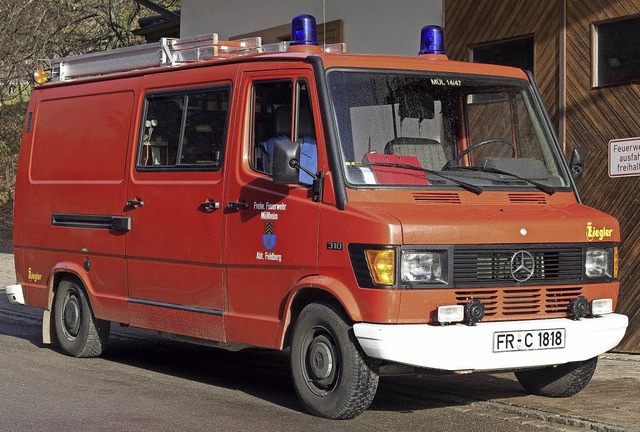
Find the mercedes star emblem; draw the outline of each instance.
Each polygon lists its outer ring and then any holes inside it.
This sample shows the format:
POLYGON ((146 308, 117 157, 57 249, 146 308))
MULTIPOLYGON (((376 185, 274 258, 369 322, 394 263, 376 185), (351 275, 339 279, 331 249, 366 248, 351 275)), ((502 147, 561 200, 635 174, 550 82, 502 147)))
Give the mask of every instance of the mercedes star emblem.
POLYGON ((511 275, 517 282, 522 283, 527 281, 533 276, 535 268, 535 260, 532 254, 526 251, 517 251, 511 258, 510 265, 511 275))

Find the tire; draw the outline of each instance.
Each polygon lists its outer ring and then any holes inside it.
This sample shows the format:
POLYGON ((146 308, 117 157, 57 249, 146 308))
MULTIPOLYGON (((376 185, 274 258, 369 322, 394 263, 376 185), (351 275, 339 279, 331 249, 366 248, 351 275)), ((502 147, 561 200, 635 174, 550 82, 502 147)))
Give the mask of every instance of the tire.
POLYGON ((96 318, 93 313, 84 290, 74 281, 69 279, 63 279, 59 285, 54 300, 54 324, 57 342, 59 346, 66 354, 76 357, 97 357, 101 355, 106 345, 110 328, 110 323, 96 318))
POLYGON ((378 376, 374 369, 374 362, 366 356, 358 344, 348 320, 340 308, 330 303, 312 303, 305 307, 300 314, 294 326, 291 349, 291 363, 294 386, 300 399, 310 414, 331 419, 348 419, 356 417, 368 408, 377 392, 378 376))
POLYGON ((524 388, 531 394, 556 398, 561 398, 573 396, 585 388, 590 381, 596 368, 597 362, 597 356, 588 360, 547 367, 539 369, 515 372, 515 376, 524 388))

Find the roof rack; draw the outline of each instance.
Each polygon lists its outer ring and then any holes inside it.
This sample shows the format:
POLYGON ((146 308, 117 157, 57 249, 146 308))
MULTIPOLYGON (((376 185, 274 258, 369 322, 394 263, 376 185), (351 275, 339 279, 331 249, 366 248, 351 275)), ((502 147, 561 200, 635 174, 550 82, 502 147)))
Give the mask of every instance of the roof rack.
MULTIPOLYGON (((162 38, 159 42, 142 45, 48 60, 39 60, 37 69, 41 69, 41 63, 45 62, 45 67, 51 71, 50 81, 68 81, 81 78, 106 75, 140 69, 168 66, 175 66, 186 63, 256 54, 266 52, 283 52, 288 50, 289 43, 285 42, 263 45, 260 37, 242 39, 233 41, 220 41, 216 33, 182 38, 162 38)), ((346 43, 326 45, 324 50, 328 53, 346 53, 346 43)))

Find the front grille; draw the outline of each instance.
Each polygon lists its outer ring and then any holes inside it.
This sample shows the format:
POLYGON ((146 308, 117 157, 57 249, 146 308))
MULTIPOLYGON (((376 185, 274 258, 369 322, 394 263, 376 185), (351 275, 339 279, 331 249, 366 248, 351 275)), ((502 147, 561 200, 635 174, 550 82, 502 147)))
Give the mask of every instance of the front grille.
POLYGON ((489 320, 512 319, 522 317, 533 317, 537 316, 554 317, 562 317, 567 315, 570 300, 582 295, 582 287, 567 287, 555 288, 533 288, 529 289, 523 288, 503 289, 499 290, 493 289, 459 290, 455 291, 457 304, 463 305, 474 299, 481 300, 485 307, 485 317, 489 320))
POLYGON ((491 286, 538 285, 568 283, 575 283, 582 280, 583 264, 583 255, 581 247, 573 247, 546 249, 539 249, 515 246, 507 248, 484 246, 485 247, 455 248, 453 255, 453 279, 455 286, 491 286), (533 273, 529 279, 523 282, 517 282, 512 273, 512 259, 518 251, 526 251, 534 257, 533 273))

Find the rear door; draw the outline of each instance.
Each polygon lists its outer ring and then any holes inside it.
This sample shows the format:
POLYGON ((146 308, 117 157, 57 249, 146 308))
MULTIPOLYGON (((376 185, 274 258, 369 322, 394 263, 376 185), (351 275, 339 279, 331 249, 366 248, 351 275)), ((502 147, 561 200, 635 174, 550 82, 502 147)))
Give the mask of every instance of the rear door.
POLYGON ((216 67, 148 76, 145 80, 146 91, 142 110, 138 148, 132 166, 128 196, 127 211, 131 218, 131 229, 127 238, 129 305, 132 324, 169 332, 224 341, 223 313, 225 300, 221 262, 222 233, 223 169, 229 120, 233 67, 216 67))
POLYGON ((313 75, 310 68, 277 70, 281 65, 245 64, 242 76, 240 102, 247 123, 233 148, 234 166, 237 170, 228 178, 225 208, 226 237, 225 256, 227 274, 228 308, 225 318, 230 340, 262 346, 273 346, 277 324, 282 317, 284 302, 291 289, 302 277, 318 273, 318 229, 319 203, 314 201, 310 175, 303 173, 299 179, 308 185, 275 185, 271 177, 271 159, 274 142, 278 139, 298 140, 302 145, 301 163, 314 173, 322 168, 325 159, 318 150, 323 145, 314 113, 318 111, 313 89, 313 75))

